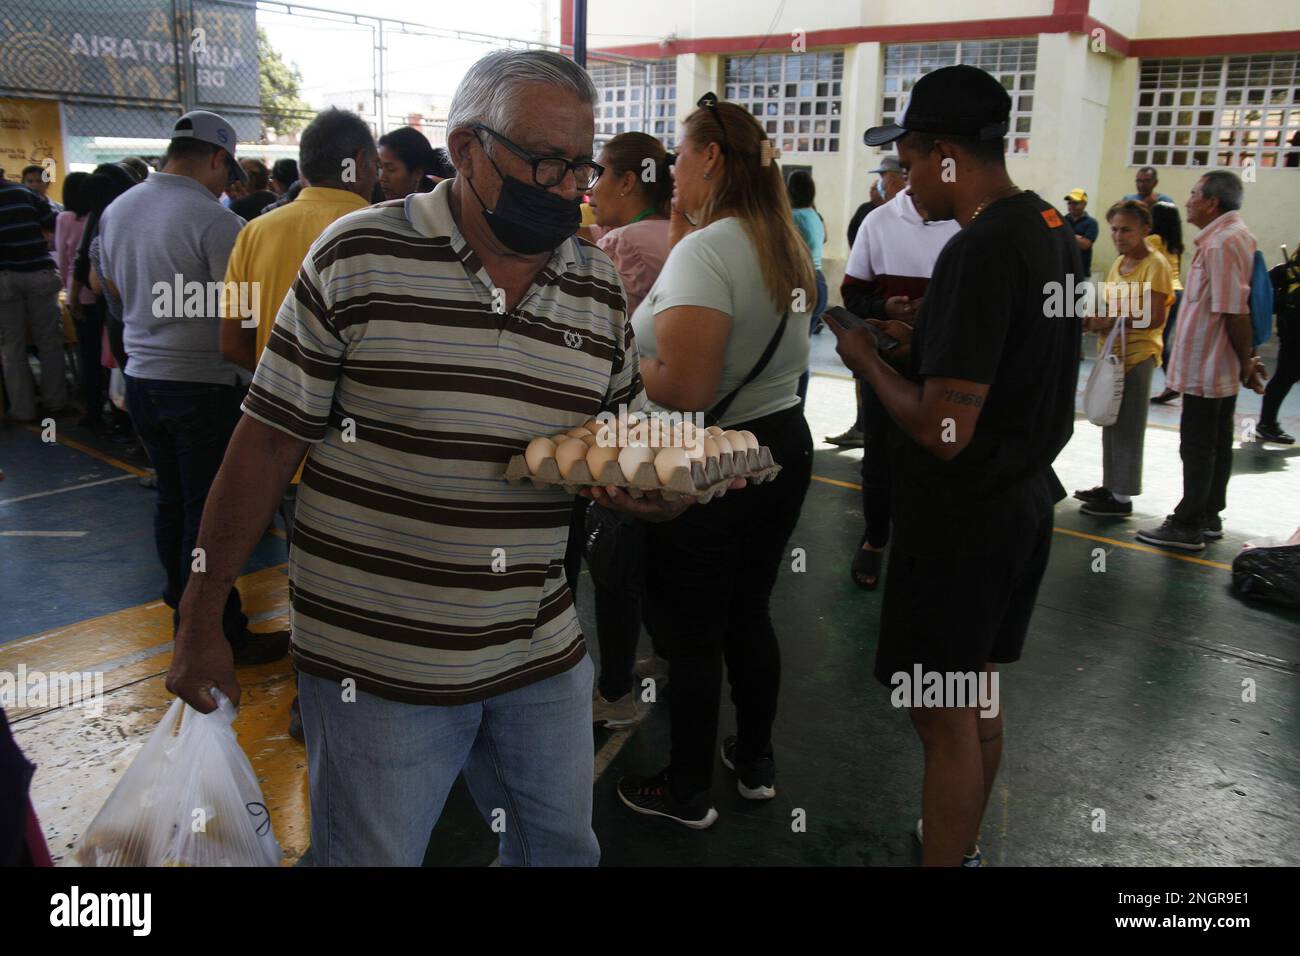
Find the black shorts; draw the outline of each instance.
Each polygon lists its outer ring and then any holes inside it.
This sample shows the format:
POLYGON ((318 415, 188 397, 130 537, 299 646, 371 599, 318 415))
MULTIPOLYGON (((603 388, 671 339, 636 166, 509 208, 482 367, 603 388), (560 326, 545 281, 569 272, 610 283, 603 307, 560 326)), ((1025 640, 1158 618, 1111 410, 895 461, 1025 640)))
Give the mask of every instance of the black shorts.
POLYGON ((1009 663, 1019 659, 1038 592, 1049 559, 1054 514, 1048 512, 1037 527, 1026 525, 1005 535, 1006 545, 997 553, 975 557, 919 556, 895 550, 888 559, 875 676, 881 683, 892 687, 892 675, 901 671, 910 674, 918 663, 924 671, 976 673, 990 663, 1009 663))

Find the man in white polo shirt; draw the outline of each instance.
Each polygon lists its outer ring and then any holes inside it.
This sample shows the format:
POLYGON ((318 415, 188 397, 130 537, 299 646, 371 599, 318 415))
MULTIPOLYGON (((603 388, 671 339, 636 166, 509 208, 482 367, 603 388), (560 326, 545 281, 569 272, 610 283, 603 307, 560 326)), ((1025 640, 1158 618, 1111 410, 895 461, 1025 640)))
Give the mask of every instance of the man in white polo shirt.
MULTIPOLYGON (((213 710, 212 684, 237 701, 239 686, 216 627, 222 595, 257 540, 305 452, 290 560, 293 643, 310 777, 313 860, 319 865, 419 865, 452 783, 462 772, 478 807, 498 833, 503 864, 595 865, 600 852, 591 824, 593 774, 592 669, 562 570, 573 498, 562 491, 504 483, 504 465, 533 438, 579 425, 603 411, 645 404, 634 339, 617 270, 601 250, 576 239, 579 201, 601 172, 591 161, 596 91, 585 71, 555 52, 514 50, 491 53, 470 68, 450 104, 447 143, 458 174, 433 189, 357 211, 331 224, 313 245, 271 331, 198 537, 210 556, 206 572, 190 578, 168 687, 203 712, 213 710)), ((672 517, 685 508, 652 497, 634 503, 621 492, 608 501, 652 519, 672 517)))
MULTIPOLYGON (((955 220, 928 221, 908 189, 898 190, 890 201, 868 214, 855 237, 840 292, 846 308, 864 318, 900 321, 912 326, 940 252, 960 228, 955 220)), ((863 433, 862 494, 865 529, 862 542, 851 564, 851 576, 860 587, 870 590, 878 585, 884 547, 888 544, 891 519, 891 473, 889 451, 893 422, 868 384, 860 381, 860 419, 863 433)))
MULTIPOLYGON (((215 113, 196 109, 177 120, 162 168, 112 202, 100 222, 102 275, 122 301, 128 410, 157 474, 156 547, 166 573, 164 596, 177 625, 179 603, 191 570, 210 557, 194 553, 204 503, 238 418, 243 389, 239 368, 222 357, 219 341, 221 280, 243 220, 220 205, 217 198, 229 183, 247 176, 235 161, 236 135, 232 125, 215 113)), ((223 631, 238 664, 256 664, 278 659, 288 650, 288 631, 252 635, 233 579, 224 597, 223 631)))

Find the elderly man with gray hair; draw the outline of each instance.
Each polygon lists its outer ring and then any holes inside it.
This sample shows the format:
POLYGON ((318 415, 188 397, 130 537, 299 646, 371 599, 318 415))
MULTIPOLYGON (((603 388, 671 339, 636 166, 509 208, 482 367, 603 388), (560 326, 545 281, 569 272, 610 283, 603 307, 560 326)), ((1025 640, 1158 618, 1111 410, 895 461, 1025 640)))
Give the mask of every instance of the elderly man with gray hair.
POLYGON ((1230 171, 1218 170, 1202 175, 1193 188, 1186 206, 1188 222, 1200 228, 1194 256, 1184 280, 1184 292, 1166 374, 1167 388, 1183 394, 1180 428, 1180 455, 1183 465, 1183 499, 1160 527, 1138 531, 1137 538, 1147 543, 1184 551, 1203 551, 1207 540, 1223 538, 1221 514, 1226 505, 1226 490, 1231 473, 1235 403, 1241 385, 1261 393, 1266 372, 1253 347, 1249 297, 1256 241, 1240 216, 1243 192, 1242 181, 1230 171))
MULTIPOLYGON (((572 502, 562 491, 506 484, 503 466, 532 439, 581 425, 602 411, 644 404, 636 350, 617 270, 601 251, 576 239, 579 198, 602 173, 592 157, 596 92, 586 72, 555 52, 515 50, 491 53, 470 68, 450 104, 447 145, 458 175, 433 189, 354 212, 331 224, 311 247, 278 314, 204 516, 199 542, 208 555, 206 573, 192 575, 167 686, 203 712, 214 709, 213 685, 237 700, 239 688, 218 628, 220 599, 264 529, 305 452, 289 569, 293 641, 310 778, 312 855, 316 865, 419 865, 456 775, 462 773, 483 816, 498 834, 504 864, 595 865, 600 851, 591 824, 593 774, 592 669, 562 569, 572 502)), ((606 500, 652 519, 671 518, 687 506, 653 497, 636 502, 620 491, 606 500)))

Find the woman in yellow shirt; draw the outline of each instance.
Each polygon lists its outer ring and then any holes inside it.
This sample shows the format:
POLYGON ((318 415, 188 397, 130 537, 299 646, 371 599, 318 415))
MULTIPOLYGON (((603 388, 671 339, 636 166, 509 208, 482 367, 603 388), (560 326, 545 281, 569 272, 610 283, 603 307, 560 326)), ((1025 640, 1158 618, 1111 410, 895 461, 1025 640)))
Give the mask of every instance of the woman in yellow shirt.
MULTIPOLYGON (((1151 207, 1152 231, 1145 241, 1149 247, 1164 256, 1171 266, 1173 276, 1174 302, 1170 308, 1164 331, 1163 363, 1167 366, 1175 328, 1176 319, 1183 289, 1180 277, 1180 260, 1184 249, 1182 235, 1181 219, 1177 206, 1170 202, 1160 202, 1151 207)), ((1166 404, 1179 394, 1175 391, 1165 388, 1160 395, 1151 399, 1153 404, 1166 404)))
POLYGON ((1118 355, 1123 341, 1124 393, 1117 421, 1103 429, 1103 485, 1074 495, 1082 501, 1081 514, 1124 518, 1132 514, 1132 497, 1140 494, 1144 445, 1151 379, 1154 369, 1162 361, 1163 333, 1168 308, 1174 299, 1172 270, 1164 255, 1152 251, 1145 241, 1151 230, 1151 213, 1143 203, 1129 200, 1113 205, 1106 215, 1119 256, 1111 266, 1099 300, 1098 315, 1087 319, 1084 329, 1102 334, 1098 355, 1105 347, 1105 337, 1118 321, 1125 324, 1113 347, 1118 355))

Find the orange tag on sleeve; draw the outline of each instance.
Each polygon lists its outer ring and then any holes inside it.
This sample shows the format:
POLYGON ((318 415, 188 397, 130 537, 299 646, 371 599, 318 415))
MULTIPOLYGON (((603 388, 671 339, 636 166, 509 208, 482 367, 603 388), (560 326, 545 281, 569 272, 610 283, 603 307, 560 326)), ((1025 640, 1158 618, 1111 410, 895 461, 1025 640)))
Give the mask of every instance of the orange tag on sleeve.
POLYGON ((1041 212, 1042 217, 1050 228, 1058 228, 1062 226, 1062 221, 1054 208, 1049 208, 1041 212))

